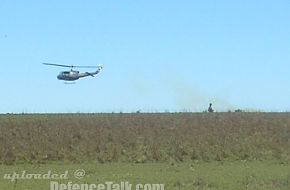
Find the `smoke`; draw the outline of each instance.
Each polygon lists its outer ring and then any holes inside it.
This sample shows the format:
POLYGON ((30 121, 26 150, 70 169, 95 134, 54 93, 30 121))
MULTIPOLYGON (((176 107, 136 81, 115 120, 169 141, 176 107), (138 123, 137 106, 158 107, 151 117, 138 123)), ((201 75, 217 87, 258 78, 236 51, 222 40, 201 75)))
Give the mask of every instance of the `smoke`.
POLYGON ((201 88, 197 85, 184 80, 185 79, 169 79, 159 80, 154 83, 150 80, 145 81, 142 77, 137 77, 130 81, 129 86, 130 90, 134 95, 138 97, 135 104, 142 105, 148 105, 148 101, 152 103, 151 106, 157 109, 161 107, 161 108, 166 109, 176 109, 171 111, 194 111, 198 112, 207 110, 210 102, 213 104, 213 108, 217 111, 223 111, 234 110, 234 106, 229 102, 226 93, 222 94, 217 94, 205 88, 201 88), (207 92, 204 90, 208 90, 207 92))
POLYGON ((178 109, 192 111, 203 111, 208 109, 209 103, 213 103, 213 108, 218 111, 225 111, 234 109, 234 108, 228 100, 227 102, 227 98, 223 97, 217 95, 204 92, 203 90, 196 85, 190 84, 188 82, 182 81, 177 81, 175 80, 170 83, 166 84, 174 98, 175 102, 178 108, 178 109))

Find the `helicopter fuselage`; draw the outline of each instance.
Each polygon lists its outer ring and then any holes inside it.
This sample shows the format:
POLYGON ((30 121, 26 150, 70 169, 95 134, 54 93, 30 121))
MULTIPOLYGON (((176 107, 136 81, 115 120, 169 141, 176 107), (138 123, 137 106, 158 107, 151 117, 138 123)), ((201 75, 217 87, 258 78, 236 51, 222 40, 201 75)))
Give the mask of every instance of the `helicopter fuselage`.
POLYGON ((79 79, 80 78, 79 76, 79 72, 77 71, 63 71, 62 73, 61 71, 57 77, 57 79, 61 80, 70 81, 74 81, 79 79))
POLYGON ((66 71, 60 72, 58 76, 57 75, 57 79, 61 80, 70 81, 74 81, 79 79, 80 78, 90 76, 94 77, 94 75, 98 74, 101 70, 101 66, 97 71, 93 72, 89 72, 81 73, 78 71, 70 70, 72 71, 66 71))

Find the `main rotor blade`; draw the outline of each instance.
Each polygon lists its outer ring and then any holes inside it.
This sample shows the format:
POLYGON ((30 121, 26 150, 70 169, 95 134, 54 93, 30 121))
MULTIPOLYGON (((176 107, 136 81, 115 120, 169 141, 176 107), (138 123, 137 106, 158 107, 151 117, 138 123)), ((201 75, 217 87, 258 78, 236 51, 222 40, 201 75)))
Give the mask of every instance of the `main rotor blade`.
POLYGON ((98 68, 100 66, 72 66, 75 68, 98 68))
POLYGON ((67 65, 57 64, 47 63, 43 63, 44 65, 57 66, 63 67, 74 68, 100 68, 101 67, 102 69, 102 66, 81 66, 67 65))
POLYGON ((64 65, 58 64, 44 63, 43 62, 44 65, 57 66, 63 67, 67 67, 71 68, 75 66, 64 65))

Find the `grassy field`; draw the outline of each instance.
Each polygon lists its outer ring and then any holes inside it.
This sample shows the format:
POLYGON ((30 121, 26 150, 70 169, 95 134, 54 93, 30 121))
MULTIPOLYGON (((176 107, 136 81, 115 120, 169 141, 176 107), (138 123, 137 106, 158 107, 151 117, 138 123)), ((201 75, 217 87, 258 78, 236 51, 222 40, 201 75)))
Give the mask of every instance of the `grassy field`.
POLYGON ((0 163, 6 164, 21 163, 44 163, 48 161, 67 161, 73 163, 80 163, 88 161, 98 161, 99 163, 114 162, 144 163, 149 162, 176 162, 197 160, 206 161, 241 160, 274 160, 288 161, 290 157, 290 114, 286 113, 216 113, 212 114, 204 113, 182 113, 178 114, 80 114, 48 115, 0 115, 0 163))
MULTIPOLYGON (((20 173, 25 170, 28 173, 35 173, 44 174, 50 171, 61 174, 68 170, 68 180, 56 180, 67 184, 69 180, 75 183, 79 183, 98 184, 110 181, 117 183, 124 181, 134 184, 145 184, 150 183, 154 184, 159 183, 165 185, 165 190, 242 190, 286 190, 290 189, 290 165, 266 161, 253 161, 249 162, 243 161, 237 162, 217 162, 203 163, 184 162, 173 165, 164 163, 148 163, 138 164, 114 163, 98 164, 94 163, 80 164, 65 164, 59 163, 40 165, 33 165, 25 164, 14 166, 0 166, 0 176, 14 172, 20 173), (78 179, 74 177, 74 171, 81 168, 87 172, 83 179, 78 179)), ((13 181, 1 178, 0 181, 0 188, 7 190, 49 190, 50 184, 50 180, 23 180, 13 181)))
MULTIPOLYGON (((164 183, 167 189, 289 189, 290 173, 290 113, 179 113, 149 114, 142 113, 130 114, 117 114, 28 114, 16 115, 10 114, 0 115, 0 159, 1 175, 12 172, 26 170, 34 173, 52 170, 58 171, 73 170, 79 168, 85 169, 87 173, 82 182, 97 183, 108 181, 129 181, 133 183, 164 183)), ((0 189, 49 189, 48 181, 42 180, 20 180, 16 183, 0 178, 0 189)))

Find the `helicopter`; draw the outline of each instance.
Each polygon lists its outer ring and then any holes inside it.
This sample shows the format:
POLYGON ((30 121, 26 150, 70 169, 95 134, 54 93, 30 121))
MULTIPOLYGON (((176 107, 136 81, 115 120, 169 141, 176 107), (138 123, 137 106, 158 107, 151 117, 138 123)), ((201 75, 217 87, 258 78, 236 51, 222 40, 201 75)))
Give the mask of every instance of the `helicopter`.
POLYGON ((74 81, 84 77, 90 76, 93 77, 96 75, 101 71, 103 67, 101 65, 95 66, 83 66, 65 65, 57 64, 47 63, 43 63, 44 65, 55 66, 71 68, 70 71, 63 71, 58 74, 57 77, 58 80, 70 81, 74 81), (98 69, 94 72, 87 72, 81 73, 78 71, 77 70, 73 70, 73 68, 96 68, 98 69))

